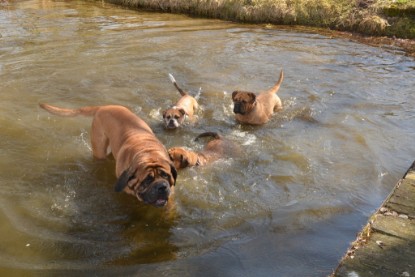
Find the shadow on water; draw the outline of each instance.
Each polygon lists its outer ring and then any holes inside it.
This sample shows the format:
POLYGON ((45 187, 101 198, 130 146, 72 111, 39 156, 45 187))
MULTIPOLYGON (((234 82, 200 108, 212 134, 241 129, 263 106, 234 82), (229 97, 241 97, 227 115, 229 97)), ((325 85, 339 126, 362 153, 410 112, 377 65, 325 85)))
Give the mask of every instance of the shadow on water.
MULTIPOLYGON (((287 111, 275 117, 269 126, 263 128, 240 126, 229 118, 229 124, 234 124, 235 130, 226 134, 249 150, 240 158, 229 160, 222 160, 206 167, 190 169, 180 172, 172 209, 160 209, 141 204, 131 196, 113 192, 113 185, 116 180, 114 173, 114 160, 97 161, 92 158, 88 142, 88 134, 82 127, 89 125, 89 120, 52 117, 42 113, 38 126, 43 126, 43 131, 32 135, 33 141, 41 141, 47 130, 51 139, 61 138, 49 146, 48 152, 41 155, 18 139, 13 142, 27 150, 27 163, 43 164, 39 171, 22 174, 27 166, 23 163, 21 168, 12 174, 4 176, 7 180, 2 193, 1 209, 5 217, 2 229, 9 229, 12 244, 2 241, 5 248, 1 255, 2 263, 19 270, 39 271, 44 275, 64 274, 70 272, 145 274, 152 271, 159 273, 188 271, 190 276, 204 272, 205 276, 230 273, 247 274, 259 265, 263 272, 294 272, 282 266, 276 266, 268 259, 255 257, 278 256, 285 252, 284 247, 291 247, 296 256, 301 258, 300 241, 311 240, 317 233, 326 239, 336 240, 333 236, 324 233, 318 225, 327 221, 329 225, 337 217, 348 214, 354 209, 348 204, 335 200, 317 205, 312 200, 304 198, 313 187, 307 188, 307 176, 311 174, 309 161, 300 155, 293 156, 281 138, 268 136, 273 124, 294 122, 304 109, 292 110, 287 106, 287 111), (269 146, 264 140, 278 142, 278 163, 297 164, 296 176, 282 175, 267 167, 268 163, 275 164, 274 155, 264 152, 269 146), (223 266, 221 256, 226 257, 227 266, 223 266), (17 247, 13 246, 17 240, 23 243, 17 247), (271 241, 264 246, 264 237, 271 241), (241 167, 246 171, 241 175, 241 167), (251 254, 249 247, 255 250, 251 254), (213 267, 205 265, 211 263, 213 267)), ((153 129, 166 140, 170 136, 185 132, 190 140, 184 143, 195 149, 203 147, 192 140, 205 127, 178 130, 174 132, 164 132, 158 119, 152 125, 153 129)), ((15 126, 9 140, 26 132, 21 127, 15 126)), ((310 270, 307 265, 298 272, 310 270)), ((300 117, 299 125, 305 121, 300 117)), ((284 128, 275 130, 281 132, 284 128)))
POLYGON ((22 245, 14 247, 10 246, 3 250, 1 255, 2 265, 7 261, 9 267, 36 270, 58 270, 68 268, 83 270, 97 267, 145 264, 176 260, 177 247, 170 241, 171 233, 177 219, 174 206, 169 209, 152 207, 138 202, 135 198, 123 193, 116 193, 113 189, 116 179, 114 173, 114 160, 97 161, 90 158, 62 159, 57 163, 45 167, 42 172, 20 177, 17 186, 23 192, 12 191, 13 183, 9 183, 5 189, 11 193, 3 193, 1 204, 2 216, 8 219, 10 226, 3 224, 3 229, 9 229, 13 234, 10 239, 20 238, 22 245), (43 257, 39 260, 33 260, 34 256, 43 257))

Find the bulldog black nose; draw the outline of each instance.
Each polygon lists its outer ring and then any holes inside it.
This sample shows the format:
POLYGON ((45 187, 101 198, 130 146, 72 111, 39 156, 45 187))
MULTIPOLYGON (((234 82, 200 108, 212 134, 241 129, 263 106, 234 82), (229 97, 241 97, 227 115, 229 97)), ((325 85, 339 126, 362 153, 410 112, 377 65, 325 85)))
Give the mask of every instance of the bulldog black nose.
POLYGON ((157 188, 158 193, 165 193, 168 188, 168 186, 164 183, 160 183, 156 185, 156 190, 157 188))

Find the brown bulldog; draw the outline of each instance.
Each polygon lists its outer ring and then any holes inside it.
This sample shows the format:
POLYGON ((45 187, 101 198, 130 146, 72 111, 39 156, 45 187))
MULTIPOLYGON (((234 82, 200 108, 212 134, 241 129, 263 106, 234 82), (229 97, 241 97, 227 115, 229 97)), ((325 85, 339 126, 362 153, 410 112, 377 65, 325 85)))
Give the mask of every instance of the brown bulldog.
POLYGON ((178 86, 176 81, 172 74, 168 74, 171 81, 182 96, 176 104, 176 105, 168 109, 163 112, 163 118, 165 125, 166 129, 174 129, 179 127, 184 121, 187 116, 193 121, 193 116, 198 106, 196 99, 184 91, 178 86))
POLYGON ((243 123, 255 125, 260 125, 265 123, 269 121, 273 113, 277 111, 282 109, 282 103, 280 99, 276 94, 283 80, 283 72, 281 69, 279 81, 270 89, 257 95, 251 92, 239 91, 234 91, 232 94, 232 99, 234 103, 234 108, 235 118, 238 122, 243 123))
POLYGON ((223 157, 228 156, 233 156, 240 151, 236 144, 226 139, 214 132, 207 132, 203 133, 196 137, 195 141, 196 141, 203 137, 213 137, 213 140, 209 141, 204 147, 203 151, 199 152, 188 150, 182 147, 174 147, 169 149, 168 151, 170 158, 177 169, 181 169, 187 167, 198 166, 202 166, 217 160, 223 157))
POLYGON ((165 148, 162 144, 155 136, 150 127, 141 119, 125 107, 116 105, 83 107, 78 109, 70 109, 60 108, 46 104, 40 104, 40 107, 55 115, 66 116, 70 117, 80 115, 93 117, 91 135, 91 140, 93 156, 98 159, 105 159, 111 151, 116 161, 116 175, 118 179, 115 185, 115 191, 119 192, 124 190, 127 193, 137 197, 141 201, 158 207, 165 206, 167 203, 177 177, 177 172, 172 163, 165 148))

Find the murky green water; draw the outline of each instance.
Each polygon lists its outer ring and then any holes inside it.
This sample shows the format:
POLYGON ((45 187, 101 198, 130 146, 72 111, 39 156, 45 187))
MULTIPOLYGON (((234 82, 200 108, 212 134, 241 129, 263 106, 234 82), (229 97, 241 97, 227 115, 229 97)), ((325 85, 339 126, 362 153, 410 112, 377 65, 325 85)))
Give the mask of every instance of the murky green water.
POLYGON ((132 11, 99 2, 77 1, 32 1, 0 1, 0 4, 0 260, 0 275, 28 273, 41 276, 82 273, 86 275, 193 276, 324 276, 330 273, 368 217, 378 206, 414 159, 415 88, 415 62, 400 53, 316 35, 174 15, 132 11), (207 167, 183 170, 179 174, 172 210, 158 209, 140 204, 132 197, 114 192, 114 161, 96 161, 92 158, 89 140, 90 118, 57 118, 38 108, 40 101, 66 107, 108 104, 121 104, 129 107, 148 123, 166 147, 182 145, 195 149, 203 148, 192 139, 202 131, 217 131, 243 146, 244 154, 238 158, 221 160, 207 167), (286 73, 279 94, 286 108, 263 127, 240 126, 233 120, 231 94, 236 89, 259 91, 274 85, 281 67, 286 73), (161 111, 176 101, 179 95, 167 78, 171 72, 180 84, 198 97, 201 107, 197 124, 168 132, 162 128, 161 111))

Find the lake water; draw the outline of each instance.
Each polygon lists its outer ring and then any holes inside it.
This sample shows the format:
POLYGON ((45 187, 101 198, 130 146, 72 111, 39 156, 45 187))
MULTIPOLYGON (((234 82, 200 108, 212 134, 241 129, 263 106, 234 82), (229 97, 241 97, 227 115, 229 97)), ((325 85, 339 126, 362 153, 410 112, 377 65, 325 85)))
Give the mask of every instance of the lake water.
POLYGON ((415 123, 415 61, 396 49, 382 49, 321 35, 261 25, 244 25, 215 20, 190 18, 186 16, 129 10, 98 1, 0 1, 0 276, 27 274, 43 276, 69 275, 104 276, 325 276, 331 273, 357 233, 403 175, 414 159, 415 123), (179 172, 173 204, 169 209, 150 207, 125 194, 114 193, 115 178, 114 160, 98 161, 92 158, 89 136, 91 118, 64 118, 51 115, 38 107, 40 102, 72 108, 90 105, 118 104, 127 106, 148 123, 166 147, 181 146, 199 150, 204 144, 192 140, 203 131, 215 131, 243 146, 241 156, 220 160, 205 167, 186 169, 179 172), (272 86, 278 79, 281 68, 286 75, 279 93, 285 109, 275 115, 269 123, 260 127, 240 126, 233 118, 231 92, 237 89, 259 92, 272 86), (162 111, 176 102, 180 96, 167 78, 171 72, 181 86, 197 97, 200 105, 197 122, 173 131, 164 130, 161 117, 162 111))

